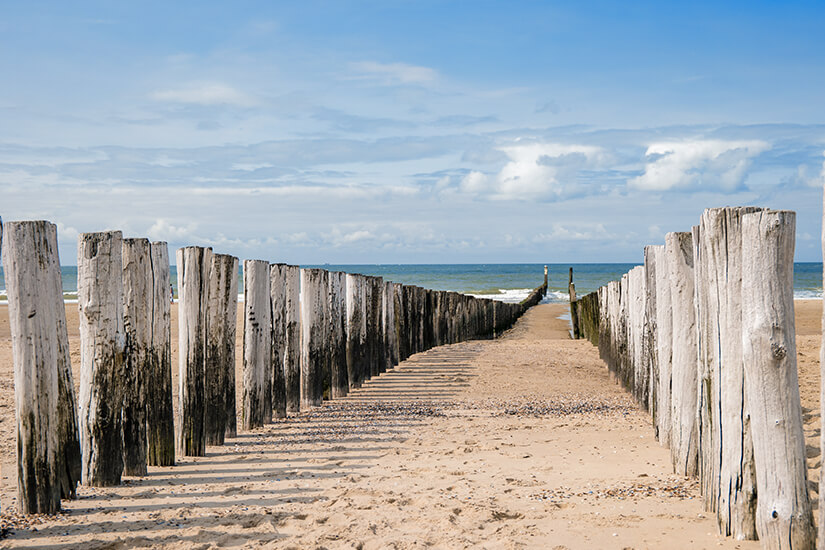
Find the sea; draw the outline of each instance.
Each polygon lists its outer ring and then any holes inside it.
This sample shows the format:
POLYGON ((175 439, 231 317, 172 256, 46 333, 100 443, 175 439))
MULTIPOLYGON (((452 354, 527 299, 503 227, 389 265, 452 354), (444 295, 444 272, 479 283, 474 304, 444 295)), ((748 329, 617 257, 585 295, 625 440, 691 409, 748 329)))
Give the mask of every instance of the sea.
MULTIPOLYGON (((526 298, 530 291, 543 283, 544 264, 385 264, 353 265, 325 264, 304 266, 376 276, 399 283, 439 290, 446 290, 509 302, 518 302, 526 298)), ((586 295, 612 280, 616 280, 638 264, 626 263, 559 263, 547 264, 549 273, 549 287, 545 302, 568 302, 568 285, 569 269, 573 268, 573 279, 578 297, 586 295)), ((822 298, 823 263, 801 262, 794 264, 794 296, 798 299, 822 298)), ((77 300, 77 266, 65 266, 61 268, 64 300, 70 302, 77 300)), ((5 281, 0 268, 0 303, 6 300, 5 281)), ((177 297, 176 268, 171 266, 173 291, 177 297)), ((243 280, 239 269, 239 290, 242 299, 243 280)))

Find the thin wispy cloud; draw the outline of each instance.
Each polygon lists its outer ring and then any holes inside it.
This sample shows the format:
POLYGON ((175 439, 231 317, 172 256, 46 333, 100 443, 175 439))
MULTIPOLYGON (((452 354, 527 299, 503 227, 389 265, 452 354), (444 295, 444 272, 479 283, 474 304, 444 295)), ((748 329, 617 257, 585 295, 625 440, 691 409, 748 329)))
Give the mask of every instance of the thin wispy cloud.
POLYGON ((432 68, 407 64, 399 62, 389 63, 383 63, 372 61, 351 62, 349 66, 351 71, 349 78, 373 81, 384 85, 407 84, 425 84, 435 82, 438 78, 438 72, 432 68))
POLYGON ((155 101, 160 102, 206 106, 220 106, 225 105, 241 107, 251 107, 258 104, 257 100, 233 87, 222 83, 197 83, 175 88, 154 91, 150 94, 150 98, 155 101))

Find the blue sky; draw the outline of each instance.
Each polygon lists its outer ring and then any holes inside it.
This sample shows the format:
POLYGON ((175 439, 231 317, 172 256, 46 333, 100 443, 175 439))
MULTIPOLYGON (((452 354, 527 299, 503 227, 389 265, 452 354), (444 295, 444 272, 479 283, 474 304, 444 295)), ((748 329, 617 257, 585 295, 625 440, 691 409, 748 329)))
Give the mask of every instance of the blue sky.
POLYGON ((299 263, 399 263, 641 261, 643 245, 662 243, 665 232, 689 230, 705 207, 746 204, 797 210, 797 260, 818 262, 825 166, 825 10, 822 3, 781 2, 674 3, 542 2, 302 2, 0 2, 0 181, 3 219, 46 218, 58 223, 63 264, 74 264, 77 232, 122 229, 126 235, 168 240, 173 247, 196 243, 241 256, 299 263))

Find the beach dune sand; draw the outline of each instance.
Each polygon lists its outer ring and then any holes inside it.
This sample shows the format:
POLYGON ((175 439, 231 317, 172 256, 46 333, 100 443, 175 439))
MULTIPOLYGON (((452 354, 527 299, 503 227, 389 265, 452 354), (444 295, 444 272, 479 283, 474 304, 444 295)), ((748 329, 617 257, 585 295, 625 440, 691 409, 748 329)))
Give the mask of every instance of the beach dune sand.
MULTIPOLYGON (((552 304, 534 307, 502 338, 440 347, 415 356, 341 400, 227 441, 225 447, 209 447, 205 458, 180 458, 176 467, 150 468, 146 478, 126 478, 123 486, 99 489, 80 487, 78 501, 64 501, 66 512, 54 518, 33 518, 31 525, 15 528, 0 544, 4 548, 242 548, 251 547, 296 548, 758 548, 758 544, 718 537, 713 516, 703 513, 696 482, 671 474, 669 453, 654 440, 650 419, 611 378, 591 343, 568 338, 564 305, 552 304)), ((796 302, 800 372, 813 495, 818 483, 818 362, 820 301, 796 302)), ((0 307, 0 451, 3 510, 13 506, 15 493, 13 382, 7 312, 0 307)), ((78 353, 76 305, 67 307, 73 360, 78 353)), ((14 523, 15 516, 4 510, 4 521, 14 523)))

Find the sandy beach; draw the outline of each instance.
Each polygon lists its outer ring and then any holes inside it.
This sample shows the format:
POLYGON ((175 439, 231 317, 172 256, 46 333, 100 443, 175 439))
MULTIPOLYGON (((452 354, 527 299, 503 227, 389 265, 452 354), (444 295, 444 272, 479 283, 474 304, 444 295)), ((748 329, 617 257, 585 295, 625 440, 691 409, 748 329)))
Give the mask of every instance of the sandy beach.
MULTIPOLYGON (((718 537, 714 519, 703 512, 696 481, 671 475, 669 452, 655 441, 649 418, 611 378, 591 343, 568 338, 564 304, 533 307, 508 333, 495 340, 474 341, 437 348, 415 356, 344 399, 228 441, 225 447, 208 447, 206 458, 180 458, 176 467, 151 468, 146 478, 125 478, 123 486, 101 489, 80 487, 77 501, 64 501, 65 513, 53 518, 34 518, 28 526, 15 527, 16 472, 12 357, 6 306, 0 306, 0 454, 3 521, 12 528, 1 548, 335 548, 757 548, 759 544, 718 537)), ((820 300, 796 301, 799 367, 812 497, 818 482, 820 300)), ((76 304, 68 304, 67 315, 76 383, 79 354, 76 304)), ((173 310, 173 364, 176 370, 177 321, 173 310)), ((240 330, 236 349, 240 358, 240 330)))

